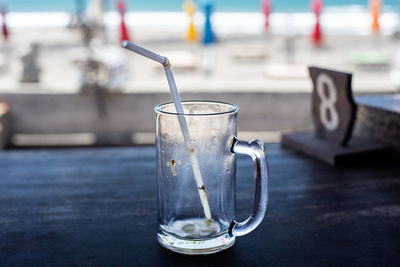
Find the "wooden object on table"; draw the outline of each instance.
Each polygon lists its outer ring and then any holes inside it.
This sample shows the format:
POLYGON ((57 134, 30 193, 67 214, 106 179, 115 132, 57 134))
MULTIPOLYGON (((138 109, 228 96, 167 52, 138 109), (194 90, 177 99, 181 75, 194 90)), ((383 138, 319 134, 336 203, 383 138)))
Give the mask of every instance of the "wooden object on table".
POLYGON ((297 132, 289 134, 284 134, 281 141, 284 146, 287 147, 293 148, 297 150, 331 165, 345 165, 349 163, 352 163, 386 157, 387 146, 376 142, 371 142, 369 138, 352 137, 346 146, 342 146, 326 140, 316 137, 315 132, 313 131, 305 131, 303 132, 297 132))
POLYGON ((283 134, 282 139, 282 145, 293 149, 332 165, 350 163, 361 160, 370 159, 379 153, 383 153, 387 151, 388 147, 370 139, 357 137, 352 135, 353 128, 355 120, 357 107, 353 99, 351 87, 352 74, 313 67, 309 68, 311 78, 313 82, 312 103, 312 115, 315 129, 304 132, 299 132, 283 134))
MULTIPOLYGON (((20 150, 0 152, 0 230, 0 265, 9 266, 31 265, 70 266, 180 266, 302 266, 320 265, 347 266, 398 266, 400 262, 398 227, 400 223, 400 169, 397 162, 376 162, 366 165, 354 165, 344 169, 331 167, 306 158, 298 157, 290 151, 281 149, 279 144, 266 144, 266 150, 269 158, 271 199, 266 217, 257 229, 247 236, 237 238, 235 245, 226 251, 212 255, 193 257, 173 253, 158 245, 156 238, 157 214, 156 158, 155 147, 77 149, 55 150, 20 150)), ((253 196, 249 193, 254 186, 251 178, 253 165, 246 157, 238 156, 236 207, 237 218, 246 218, 253 205, 253 196)))
POLYGON ((355 132, 360 136, 377 140, 382 143, 389 145, 400 151, 400 94, 384 94, 382 95, 372 95, 357 97, 358 111, 357 118, 358 116, 355 132))
POLYGON ((313 84, 312 101, 312 115, 316 133, 318 136, 335 144, 342 145, 346 145, 351 135, 355 119, 356 110, 356 106, 353 99, 351 85, 352 74, 322 69, 314 67, 310 67, 309 70, 313 84))
POLYGON ((4 103, 5 102, 0 102, 0 149, 4 149, 10 142, 10 121, 9 108, 8 104, 4 103))

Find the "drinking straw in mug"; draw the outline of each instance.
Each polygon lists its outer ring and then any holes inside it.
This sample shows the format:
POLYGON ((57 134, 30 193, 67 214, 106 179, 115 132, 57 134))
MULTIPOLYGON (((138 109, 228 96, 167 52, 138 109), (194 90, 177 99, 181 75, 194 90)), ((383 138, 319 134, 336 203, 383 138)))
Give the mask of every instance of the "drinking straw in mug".
POLYGON ((178 117, 179 122, 181 130, 183 135, 184 141, 188 150, 194 176, 195 181, 197 186, 202 205, 207 222, 211 223, 211 213, 202 177, 201 172, 199 166, 198 160, 193 147, 191 143, 191 139, 186 119, 185 119, 180 97, 177 88, 171 68, 170 61, 165 57, 148 50, 133 43, 128 41, 122 41, 122 47, 155 61, 163 65, 168 82, 170 90, 178 117))

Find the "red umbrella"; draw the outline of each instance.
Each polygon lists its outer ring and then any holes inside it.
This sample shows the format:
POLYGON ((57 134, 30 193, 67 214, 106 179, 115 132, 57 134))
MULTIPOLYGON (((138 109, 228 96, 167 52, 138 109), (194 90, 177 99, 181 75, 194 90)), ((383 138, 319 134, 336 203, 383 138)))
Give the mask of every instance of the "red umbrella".
POLYGON ((271 12, 271 8, 272 4, 271 5, 272 0, 261 0, 261 9, 265 16, 265 30, 268 30, 269 28, 269 17, 271 12))
POLYGON ((1 8, 2 24, 2 33, 4 40, 6 40, 7 42, 9 34, 8 29, 6 23, 6 8, 4 7, 1 8))
POLYGON ((320 21, 320 15, 322 8, 323 4, 322 0, 312 0, 311 4, 311 8, 314 13, 315 13, 316 17, 316 23, 314 27, 314 29, 311 35, 311 39, 314 45, 320 45, 322 41, 322 33, 320 28, 320 24, 319 19, 320 21))
POLYGON ((130 41, 128 30, 125 24, 125 20, 124 17, 126 9, 126 5, 124 0, 117 0, 117 8, 119 11, 121 17, 120 34, 120 42, 124 41, 125 40, 130 41))

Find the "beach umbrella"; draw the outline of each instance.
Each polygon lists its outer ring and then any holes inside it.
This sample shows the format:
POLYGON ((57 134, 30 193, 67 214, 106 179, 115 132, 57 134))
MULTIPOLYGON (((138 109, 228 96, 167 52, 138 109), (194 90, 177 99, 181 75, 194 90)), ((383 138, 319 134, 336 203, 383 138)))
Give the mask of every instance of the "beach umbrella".
POLYGON ((94 36, 98 37, 103 43, 107 43, 108 38, 106 32, 104 21, 105 4, 105 0, 90 0, 87 7, 85 16, 89 34, 88 35, 88 41, 90 42, 94 36))
POLYGON ((205 20, 203 36, 203 44, 207 45, 216 42, 216 37, 212 29, 211 18, 212 11, 213 7, 213 2, 209 0, 205 0, 207 1, 204 1, 204 12, 205 20))
POLYGON ((83 0, 77 0, 75 1, 76 7, 76 23, 77 25, 81 25, 82 24, 84 19, 83 20, 84 7, 85 9, 83 0))
POLYGON ((98 36, 104 43, 107 43, 108 37, 106 33, 106 30, 104 22, 105 4, 105 0, 90 0, 86 12, 86 16, 87 22, 94 36, 98 36))
POLYGON ((2 24, 2 34, 5 41, 9 40, 8 39, 9 34, 8 29, 6 22, 6 9, 4 6, 1 8, 2 24))
POLYGON ((90 0, 87 7, 86 16, 90 23, 95 25, 99 27, 103 27, 104 25, 103 16, 104 18, 104 11, 105 5, 104 0, 90 0))
POLYGON ((269 17, 271 12, 272 0, 261 0, 261 9, 263 13, 265 16, 265 22, 264 27, 265 25, 265 30, 268 30, 270 25, 269 24, 269 17))
POLYGON ((125 17, 126 5, 124 0, 117 0, 117 8, 120 14, 121 19, 120 30, 120 42, 124 41, 125 40, 130 41, 128 30, 125 23, 125 17))
POLYGON ((316 22, 313 30, 311 36, 311 40, 314 45, 320 45, 322 41, 322 33, 320 27, 320 15, 322 8, 323 4, 322 0, 312 0, 311 4, 311 8, 312 10, 315 14, 316 18, 316 22))
POLYGON ((371 27, 372 33, 379 33, 380 26, 379 25, 379 19, 381 4, 382 4, 381 0, 370 0, 370 8, 372 16, 372 23, 371 27))
POLYGON ((189 42, 193 42, 197 41, 198 37, 198 35, 194 25, 194 21, 193 17, 195 12, 195 5, 193 1, 185 1, 183 5, 183 9, 189 16, 189 26, 186 33, 185 37, 185 41, 189 42))

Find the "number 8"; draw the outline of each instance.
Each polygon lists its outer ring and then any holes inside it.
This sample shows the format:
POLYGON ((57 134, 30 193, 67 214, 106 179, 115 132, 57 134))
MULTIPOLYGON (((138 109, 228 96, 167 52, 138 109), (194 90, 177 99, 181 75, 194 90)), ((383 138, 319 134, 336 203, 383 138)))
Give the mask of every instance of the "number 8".
POLYGON ((337 100, 337 90, 335 85, 331 77, 323 73, 318 76, 317 81, 317 92, 320 100, 320 104, 319 109, 320 120, 325 129, 329 131, 334 131, 338 128, 339 122, 339 116, 337 111, 334 105, 337 100), (328 97, 325 93, 324 87, 328 88, 328 97), (330 116, 328 118, 328 111, 330 116))

